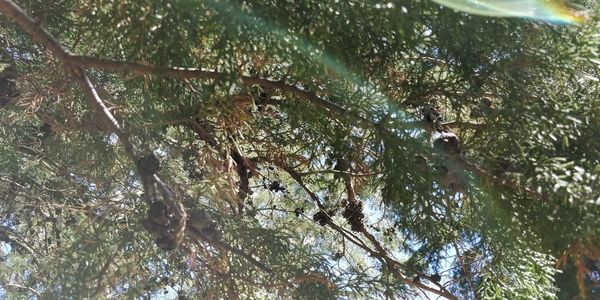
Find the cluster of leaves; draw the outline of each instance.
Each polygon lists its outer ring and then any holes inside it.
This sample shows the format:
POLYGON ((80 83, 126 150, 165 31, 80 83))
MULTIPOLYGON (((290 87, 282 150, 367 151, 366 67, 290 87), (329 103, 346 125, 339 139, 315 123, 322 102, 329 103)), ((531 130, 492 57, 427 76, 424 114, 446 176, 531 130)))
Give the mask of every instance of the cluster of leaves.
POLYGON ((101 62, 86 70, 101 99, 127 134, 121 137, 70 77, 62 62, 4 14, 0 15, 0 150, 0 251, 0 286, 4 295, 48 297, 117 297, 177 293, 180 297, 211 298, 398 298, 435 291, 442 296, 470 299, 537 299, 598 294, 598 245, 600 222, 600 111, 598 19, 575 28, 522 20, 475 17, 443 8, 430 1, 272 1, 222 0, 137 1, 133 0, 58 1, 22 0, 17 3, 71 53, 110 60, 129 73, 114 73, 101 62), (153 216, 151 206, 165 199, 148 193, 144 178, 159 174, 187 212, 204 211, 216 235, 188 234, 178 247, 159 247, 148 224, 171 224, 168 208, 153 216), (143 157, 153 157, 152 170, 147 173, 122 145, 128 137, 143 157), (175 67, 202 68, 213 77, 169 76, 175 67), (439 136, 456 137, 456 149, 434 147, 439 136), (138 63, 157 67, 151 72, 126 69, 138 63), (554 266, 559 259, 565 272, 560 274, 554 266))

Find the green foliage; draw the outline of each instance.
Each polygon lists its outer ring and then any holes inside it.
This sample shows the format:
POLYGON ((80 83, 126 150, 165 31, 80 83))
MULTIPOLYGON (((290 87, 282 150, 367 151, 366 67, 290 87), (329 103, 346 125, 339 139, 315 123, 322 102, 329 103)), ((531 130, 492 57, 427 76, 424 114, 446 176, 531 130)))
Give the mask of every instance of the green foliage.
MULTIPOLYGON (((3 0, 0 5, 0 243, 0 295, 15 298, 135 298, 177 293, 180 298, 233 299, 388 299, 439 295, 464 299, 551 299, 598 294, 600 177, 599 23, 596 16, 578 27, 515 19, 486 18, 454 11, 425 0, 371 1, 280 1, 214 0, 145 1, 127 0, 63 1, 24 0, 17 3, 74 56, 64 57, 37 43, 40 38, 9 18, 3 0), (121 127, 118 131, 77 80, 77 72, 86 73, 99 97, 121 127), (179 221, 170 200, 184 208, 188 215, 179 243, 164 237, 178 236, 179 221), (141 172, 140 157, 155 157, 159 163, 157 178, 141 172), (442 135, 455 137, 457 149, 438 138, 442 135)), ((579 3, 594 11, 597 2, 579 3)))

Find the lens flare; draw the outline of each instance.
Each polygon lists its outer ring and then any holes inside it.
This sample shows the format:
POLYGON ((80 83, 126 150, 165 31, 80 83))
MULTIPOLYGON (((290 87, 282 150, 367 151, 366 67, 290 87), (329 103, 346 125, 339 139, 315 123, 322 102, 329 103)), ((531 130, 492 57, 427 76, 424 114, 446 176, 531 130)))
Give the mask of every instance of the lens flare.
MULTIPOLYGON (((341 61, 335 57, 321 50, 307 38, 294 34, 286 28, 280 27, 268 21, 257 17, 244 9, 233 1, 225 0, 209 0, 208 3, 219 12, 231 16, 232 24, 241 23, 250 23, 254 25, 257 30, 289 45, 291 49, 299 54, 312 60, 317 64, 324 67, 331 73, 347 83, 351 92, 369 99, 370 108, 378 109, 385 108, 390 109, 390 101, 379 88, 349 68, 341 61)), ((365 115, 378 114, 372 111, 369 111, 365 108, 365 115)), ((396 115, 401 116, 404 114, 400 111, 396 111, 396 115)))
POLYGON ((434 2, 453 9, 466 12, 471 14, 498 17, 517 17, 533 19, 557 23, 576 24, 580 24, 584 22, 588 19, 588 15, 583 11, 570 6, 563 1, 557 0, 433 0, 434 2))

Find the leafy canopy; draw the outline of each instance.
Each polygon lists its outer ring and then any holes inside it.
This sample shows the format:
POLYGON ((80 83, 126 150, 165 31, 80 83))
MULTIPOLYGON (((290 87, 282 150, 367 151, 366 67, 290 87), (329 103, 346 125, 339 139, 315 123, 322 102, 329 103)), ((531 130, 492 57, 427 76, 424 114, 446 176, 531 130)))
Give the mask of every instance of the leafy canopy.
MULTIPOLYGON (((0 0, 0 217, 0 295, 13 298, 96 298, 155 297, 251 299, 279 298, 306 299, 358 299, 422 297, 436 295, 449 299, 566 299, 577 296, 597 298, 600 273, 600 170, 599 23, 593 14, 581 26, 565 26, 522 19, 489 18, 461 13, 426 0, 369 1, 193 0, 163 1, 107 0, 82 1, 0 0)), ((596 1, 578 1, 593 12, 598 7, 596 1)))

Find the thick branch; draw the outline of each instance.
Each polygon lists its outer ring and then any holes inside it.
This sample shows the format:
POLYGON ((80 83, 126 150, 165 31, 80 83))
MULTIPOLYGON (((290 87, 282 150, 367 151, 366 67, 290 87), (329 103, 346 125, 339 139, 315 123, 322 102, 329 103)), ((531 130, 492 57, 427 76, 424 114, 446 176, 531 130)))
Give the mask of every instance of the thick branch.
MULTIPOLYGON (((123 62, 86 56, 71 56, 70 61, 79 66, 84 67, 116 71, 125 72, 131 72, 143 75, 152 74, 151 75, 172 77, 184 79, 188 79, 192 78, 199 79, 223 81, 230 78, 229 74, 196 68, 162 67, 150 64, 142 63, 123 62)), ((322 98, 313 92, 306 91, 296 86, 288 84, 282 81, 274 81, 262 78, 247 76, 238 76, 244 85, 259 85, 265 88, 283 91, 305 100, 313 104, 339 116, 350 116, 356 121, 364 125, 373 126, 372 122, 356 113, 348 110, 332 102, 322 98)))
POLYGON ((32 18, 16 4, 9 0, 0 0, 0 11, 7 16, 15 21, 19 26, 22 29, 32 36, 35 41, 45 46, 62 61, 63 61, 71 55, 62 46, 44 27, 40 26, 40 22, 32 18))
MULTIPOLYGON (((68 73, 72 75, 76 80, 86 96, 90 100, 92 105, 108 122, 124 147, 128 155, 134 162, 138 161, 135 153, 135 149, 128 136, 123 130, 98 94, 86 73, 77 62, 70 54, 40 23, 28 16, 28 14, 10 0, 0 0, 0 11, 11 18, 37 42, 47 47, 49 51, 59 59, 68 73)), ((171 207, 176 216, 178 223, 176 230, 177 239, 177 246, 182 241, 187 217, 186 213, 181 203, 175 200, 170 190, 155 173, 152 178, 160 190, 167 205, 171 207)))
MULTIPOLYGON (((197 68, 163 67, 150 64, 134 62, 124 62, 85 56, 73 56, 44 28, 10 0, 0 0, 0 11, 16 21, 20 27, 32 36, 34 40, 46 46, 53 54, 57 56, 69 71, 74 72, 80 80, 80 84, 88 97, 93 100, 94 104, 110 122, 114 128, 115 133, 124 135, 119 137, 125 146, 127 153, 131 156, 134 148, 129 144, 121 129, 115 119, 102 103, 86 75, 80 68, 92 68, 125 72, 131 72, 144 75, 150 74, 158 76, 167 76, 185 79, 194 78, 199 79, 223 81, 230 78, 228 74, 215 71, 210 71, 197 68)), ((378 125, 357 113, 348 110, 332 102, 322 98, 313 92, 306 91, 296 86, 288 84, 282 81, 273 81, 262 78, 246 76, 238 76, 245 85, 259 85, 270 89, 274 89, 289 93, 324 109, 336 118, 343 116, 350 117, 355 121, 365 126, 379 128, 378 125)), ((488 174, 480 169, 470 165, 466 168, 486 178, 505 185, 515 186, 488 174)), ((483 124, 469 123, 459 124, 450 122, 442 125, 448 129, 459 125, 465 127, 474 129, 479 127, 483 124)), ((529 195, 537 195, 537 193, 525 188, 525 192, 529 195)), ((421 127, 421 123, 416 126, 421 127)))

